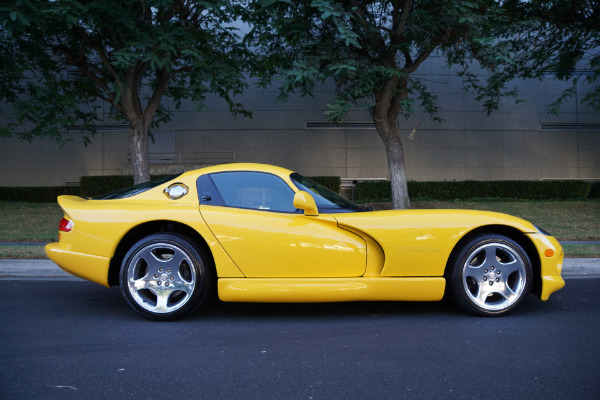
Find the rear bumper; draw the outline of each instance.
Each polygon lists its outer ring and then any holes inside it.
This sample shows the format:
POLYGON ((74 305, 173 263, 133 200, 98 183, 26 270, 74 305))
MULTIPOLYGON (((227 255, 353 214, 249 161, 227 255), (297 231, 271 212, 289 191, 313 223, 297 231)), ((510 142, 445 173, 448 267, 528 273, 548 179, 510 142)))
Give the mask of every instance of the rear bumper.
POLYGON ((110 263, 110 258, 75 252, 71 251, 57 242, 46 244, 45 249, 46 255, 60 267, 64 271, 72 275, 109 287, 108 280, 108 274, 110 263))

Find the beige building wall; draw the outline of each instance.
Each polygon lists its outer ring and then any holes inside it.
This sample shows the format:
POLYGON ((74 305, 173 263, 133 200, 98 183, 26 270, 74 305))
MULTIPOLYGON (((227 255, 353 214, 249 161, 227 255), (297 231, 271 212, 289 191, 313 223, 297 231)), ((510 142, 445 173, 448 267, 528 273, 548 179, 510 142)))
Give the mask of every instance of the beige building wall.
MULTIPOLYGON (((490 116, 486 115, 472 94, 463 92, 459 79, 432 66, 420 74, 429 87, 438 94, 442 123, 427 121, 418 110, 410 120, 399 119, 405 151, 407 175, 409 180, 489 180, 600 179, 600 116, 574 99, 563 106, 559 118, 547 113, 548 106, 566 87, 552 80, 517 82, 524 102, 515 105, 514 99, 503 99, 499 110, 490 116), (418 126, 417 132, 409 139, 412 130, 418 126)), ((150 145, 153 173, 165 173, 223 162, 255 162, 273 164, 289 168, 309 176, 333 175, 348 179, 380 179, 388 177, 386 153, 377 132, 369 125, 370 119, 367 112, 358 110, 348 114, 347 122, 360 124, 346 127, 328 126, 314 128, 327 122, 324 112, 333 92, 330 88, 323 88, 312 97, 291 97, 288 102, 276 102, 277 88, 269 90, 250 89, 241 100, 253 114, 253 119, 231 116, 225 104, 217 98, 209 102, 209 110, 196 111, 193 104, 184 103, 179 111, 174 111, 171 122, 154 131, 155 142, 150 145)), ((65 133, 72 140, 62 148, 51 140, 41 139, 28 143, 15 138, 0 138, 0 186, 56 186, 78 183, 80 176, 124 174, 128 172, 127 127, 110 120, 108 110, 105 106, 104 120, 91 144, 86 147, 81 143, 82 133, 65 133)), ((587 89, 582 85, 578 90, 581 95, 587 89)))

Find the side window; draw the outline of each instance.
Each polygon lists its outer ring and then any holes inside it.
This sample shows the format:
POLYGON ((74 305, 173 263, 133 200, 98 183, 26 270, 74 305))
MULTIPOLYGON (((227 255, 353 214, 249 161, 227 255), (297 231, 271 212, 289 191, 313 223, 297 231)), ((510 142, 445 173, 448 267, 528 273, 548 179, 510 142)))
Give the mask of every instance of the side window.
POLYGON ((257 172, 224 172, 212 174, 210 176, 225 206, 233 207, 291 213, 296 211, 293 205, 294 192, 283 180, 276 176, 267 173, 257 172))

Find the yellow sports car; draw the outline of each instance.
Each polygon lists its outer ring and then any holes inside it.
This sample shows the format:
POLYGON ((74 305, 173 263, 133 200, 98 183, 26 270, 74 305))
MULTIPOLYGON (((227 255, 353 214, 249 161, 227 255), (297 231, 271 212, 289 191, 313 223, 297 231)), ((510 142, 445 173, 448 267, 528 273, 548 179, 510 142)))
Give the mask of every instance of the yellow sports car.
POLYGON ((197 309, 215 288, 221 301, 231 302, 438 301, 447 293, 462 309, 478 315, 497 316, 511 312, 532 292, 542 300, 565 285, 561 275, 563 250, 555 238, 525 220, 498 213, 462 210, 407 210, 369 211, 304 177, 287 169, 259 164, 228 164, 186 172, 180 175, 135 186, 92 199, 61 195, 57 200, 65 213, 59 225, 60 241, 46 245, 46 254, 64 270, 76 276, 107 286, 119 285, 124 298, 133 309, 145 317, 164 320, 183 316, 197 309))

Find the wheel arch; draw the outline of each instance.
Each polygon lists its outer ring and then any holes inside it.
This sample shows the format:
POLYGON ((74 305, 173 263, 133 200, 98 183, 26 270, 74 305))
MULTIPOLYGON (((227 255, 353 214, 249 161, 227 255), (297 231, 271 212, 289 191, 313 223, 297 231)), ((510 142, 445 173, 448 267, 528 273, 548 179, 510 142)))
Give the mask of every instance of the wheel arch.
POLYGON ((531 292, 540 297, 542 285, 541 276, 541 261, 537 250, 534 244, 525 233, 516 228, 505 225, 486 225, 474 229, 470 231, 461 238, 454 247, 448 259, 446 264, 444 276, 448 278, 451 266, 453 263, 457 253, 459 252, 466 242, 479 235, 490 234, 499 234, 507 237, 518 243, 525 251, 532 265, 533 279, 531 292))
POLYGON ((133 228, 123 236, 118 245, 110 262, 108 277, 108 282, 109 286, 115 286, 119 284, 119 277, 121 265, 123 258, 131 246, 144 237, 154 233, 160 233, 165 232, 182 234, 192 239, 200 246, 201 246, 210 257, 214 265, 214 258, 209 246, 204 238, 195 230, 187 225, 179 222, 167 220, 157 220, 141 224, 133 228))

